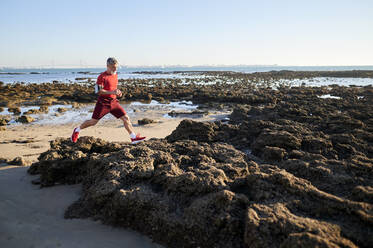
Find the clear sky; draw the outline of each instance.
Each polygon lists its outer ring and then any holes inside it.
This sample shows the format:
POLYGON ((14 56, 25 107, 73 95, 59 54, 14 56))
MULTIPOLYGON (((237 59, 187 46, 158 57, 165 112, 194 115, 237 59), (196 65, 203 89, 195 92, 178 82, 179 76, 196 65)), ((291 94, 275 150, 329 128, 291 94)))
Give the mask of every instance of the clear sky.
POLYGON ((54 1, 0 0, 0 66, 104 66, 107 57, 112 56, 117 57, 121 64, 130 66, 141 65, 268 65, 272 64, 285 65, 373 65, 373 0, 367 0, 311 0, 263 0, 259 1, 221 0, 178 0, 96 1, 62 0, 54 1))

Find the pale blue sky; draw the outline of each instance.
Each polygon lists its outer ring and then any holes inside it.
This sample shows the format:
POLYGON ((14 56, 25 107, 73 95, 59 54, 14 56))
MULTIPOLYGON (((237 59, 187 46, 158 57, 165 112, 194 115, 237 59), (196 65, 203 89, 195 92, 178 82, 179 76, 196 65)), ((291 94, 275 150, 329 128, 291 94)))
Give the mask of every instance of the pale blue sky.
POLYGON ((214 64, 235 65, 240 64, 253 65, 257 64, 300 65, 373 65, 373 1, 318 0, 246 1, 225 0, 151 1, 140 0, 136 1, 72 1, 68 0, 50 1, 33 1, 1 0, 0 5, 0 66, 104 66, 107 56, 116 56, 122 65, 197 65, 214 64))

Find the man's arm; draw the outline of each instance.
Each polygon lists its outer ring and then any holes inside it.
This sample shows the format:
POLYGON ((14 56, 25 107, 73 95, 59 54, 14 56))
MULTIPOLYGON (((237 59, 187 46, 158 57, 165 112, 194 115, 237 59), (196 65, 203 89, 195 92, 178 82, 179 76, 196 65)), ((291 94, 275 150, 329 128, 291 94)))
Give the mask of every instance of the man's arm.
POLYGON ((95 87, 95 94, 98 94, 102 88, 102 85, 100 85, 96 84, 95 87))
POLYGON ((119 98, 122 94, 122 92, 118 89, 117 89, 113 91, 105 90, 99 87, 101 86, 97 85, 98 90, 97 92, 95 87, 95 93, 97 93, 99 95, 109 95, 113 94, 119 96, 119 98))
POLYGON ((97 79, 95 86, 95 92, 96 94, 101 95, 101 90, 103 90, 103 86, 104 80, 103 82, 102 74, 100 74, 97 79))

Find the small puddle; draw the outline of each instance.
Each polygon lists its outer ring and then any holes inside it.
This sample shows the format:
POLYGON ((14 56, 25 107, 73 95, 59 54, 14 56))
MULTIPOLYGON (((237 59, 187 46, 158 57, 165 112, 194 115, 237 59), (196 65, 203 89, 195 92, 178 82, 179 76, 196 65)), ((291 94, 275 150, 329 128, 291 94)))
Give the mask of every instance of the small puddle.
POLYGON ((341 99, 341 97, 335 96, 333 96, 329 94, 327 94, 319 96, 319 98, 323 98, 324 99, 328 98, 337 99, 341 99))

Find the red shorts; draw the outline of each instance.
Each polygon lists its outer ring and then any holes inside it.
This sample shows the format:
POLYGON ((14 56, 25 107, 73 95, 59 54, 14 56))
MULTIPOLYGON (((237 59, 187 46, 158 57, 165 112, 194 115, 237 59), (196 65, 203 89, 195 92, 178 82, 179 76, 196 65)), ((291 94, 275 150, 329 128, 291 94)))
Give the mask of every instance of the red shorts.
POLYGON ((104 116, 109 112, 117 118, 119 118, 125 115, 126 114, 125 110, 121 107, 118 100, 116 99, 99 97, 96 103, 94 111, 92 115, 92 118, 98 120, 100 119, 104 116))

